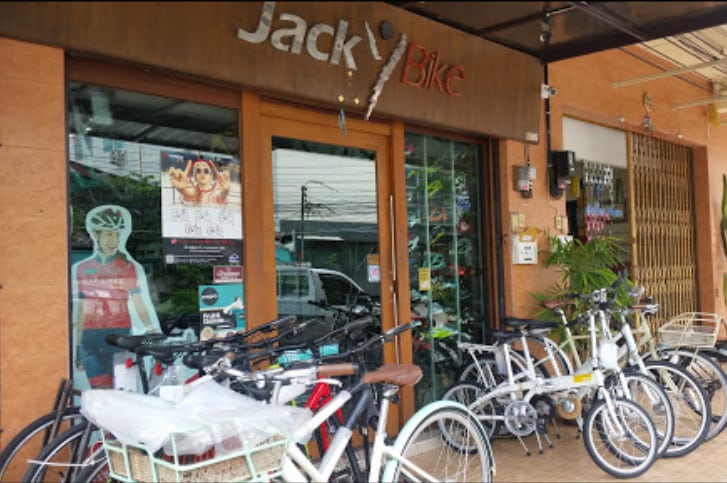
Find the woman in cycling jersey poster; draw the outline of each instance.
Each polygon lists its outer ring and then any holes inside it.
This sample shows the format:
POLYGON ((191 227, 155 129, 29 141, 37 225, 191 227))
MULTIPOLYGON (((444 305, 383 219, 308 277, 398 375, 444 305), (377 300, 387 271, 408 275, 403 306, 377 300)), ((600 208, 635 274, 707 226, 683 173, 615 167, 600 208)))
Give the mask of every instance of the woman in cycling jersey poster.
POLYGON ((85 227, 95 247, 92 256, 73 264, 72 271, 73 311, 75 362, 76 370, 84 372, 91 388, 113 388, 113 357, 120 349, 105 343, 104 338, 110 333, 135 334, 150 332, 160 332, 160 325, 150 299, 144 269, 128 253, 125 246, 132 229, 132 220, 129 211, 118 205, 101 205, 90 210, 86 216, 85 227))

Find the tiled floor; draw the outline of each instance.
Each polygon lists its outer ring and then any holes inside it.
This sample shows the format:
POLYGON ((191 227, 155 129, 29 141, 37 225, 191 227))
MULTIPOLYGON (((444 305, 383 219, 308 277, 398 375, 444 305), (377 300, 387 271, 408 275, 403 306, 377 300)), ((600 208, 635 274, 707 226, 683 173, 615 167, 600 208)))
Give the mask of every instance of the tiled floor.
MULTIPOLYGON (((492 443, 496 464, 495 483, 517 482, 604 482, 623 481, 604 472, 593 462, 588 454, 582 439, 576 439, 576 427, 571 425, 559 425, 561 438, 557 440, 550 430, 554 448, 545 448, 543 454, 539 454, 534 436, 530 436, 524 440, 531 449, 532 456, 527 456, 516 439, 495 439, 492 443)), ((708 442, 704 443, 691 453, 683 457, 658 460, 644 475, 625 481, 644 482, 727 482, 727 431, 723 431, 720 435, 708 442)))

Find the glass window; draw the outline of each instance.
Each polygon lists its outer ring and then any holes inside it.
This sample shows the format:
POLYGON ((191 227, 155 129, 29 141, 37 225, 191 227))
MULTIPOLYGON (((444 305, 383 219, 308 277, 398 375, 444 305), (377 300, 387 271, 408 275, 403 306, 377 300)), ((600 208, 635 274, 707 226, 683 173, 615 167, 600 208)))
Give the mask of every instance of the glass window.
POLYGON ((355 295, 359 290, 354 287, 351 283, 342 277, 331 274, 321 273, 320 277, 322 285, 327 297, 327 302, 332 305, 341 306, 346 306, 351 303, 355 295))
POLYGON ((115 351, 103 341, 108 333, 139 333, 155 330, 190 339, 198 337, 201 327, 214 331, 244 326, 244 310, 238 309, 243 297, 241 260, 242 254, 241 194, 237 111, 225 108, 77 82, 69 82, 67 99, 70 226, 73 342, 76 386, 111 387, 115 351), (217 316, 233 303, 237 308, 224 317, 217 316))
MULTIPOLYGON (((302 274, 307 280, 307 290, 296 299, 286 295, 279 283, 277 298, 278 314, 294 315, 308 324, 298 340, 307 340, 321 336, 347 323, 351 318, 368 313, 373 316, 367 331, 380 332, 380 278, 370 276, 371 267, 378 264, 378 222, 376 188, 376 152, 351 146, 330 144, 301 139, 273 136, 272 141, 272 168, 276 241, 276 260, 278 279, 290 273, 302 274)), ((371 350, 369 362, 378 367, 381 355, 371 350)), ((341 338, 341 343, 357 343, 354 337, 341 338)))
POLYGON ((278 273, 278 293, 280 297, 285 298, 289 297, 294 298, 306 297, 309 291, 308 282, 308 277, 302 274, 293 273, 292 274, 278 273))
POLYGON ((425 378, 416 386, 417 404, 421 405, 439 396, 444 388, 451 384, 461 362, 458 346, 459 341, 482 341, 484 333, 483 261, 480 243, 482 213, 479 145, 444 138, 406 133, 406 178, 408 209, 409 257, 412 309, 412 317, 423 322, 421 328, 415 332, 414 359, 424 370, 425 378))

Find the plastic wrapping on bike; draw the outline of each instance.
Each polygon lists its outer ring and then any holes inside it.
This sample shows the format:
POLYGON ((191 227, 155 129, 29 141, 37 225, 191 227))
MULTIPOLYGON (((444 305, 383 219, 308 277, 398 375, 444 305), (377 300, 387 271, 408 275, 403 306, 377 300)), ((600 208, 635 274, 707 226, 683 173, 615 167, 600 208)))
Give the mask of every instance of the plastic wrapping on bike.
MULTIPOLYGON (((174 434, 177 454, 201 454, 228 438, 236 437, 252 447, 276 434, 291 438, 294 430, 310 418, 311 414, 309 410, 292 406, 270 405, 237 393, 209 380, 196 386, 179 401, 172 403, 153 396, 114 390, 92 389, 82 392, 81 413, 94 424, 112 434, 124 444, 142 444, 147 450, 154 452, 166 446, 174 434)), ((170 454, 169 448, 164 449, 170 454)))

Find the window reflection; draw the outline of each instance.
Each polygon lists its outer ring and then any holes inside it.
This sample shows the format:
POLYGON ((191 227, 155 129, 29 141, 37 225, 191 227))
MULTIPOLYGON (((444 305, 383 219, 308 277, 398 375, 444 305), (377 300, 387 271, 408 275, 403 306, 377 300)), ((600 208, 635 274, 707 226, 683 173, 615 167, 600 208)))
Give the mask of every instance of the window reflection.
MULTIPOLYGON (((118 230, 125 239, 115 247, 130 260, 138 261, 139 267, 129 285, 130 300, 137 291, 135 285, 140 283, 140 293, 148 292, 148 304, 119 318, 112 329, 136 333, 148 329, 147 317, 154 322, 155 329, 187 339, 200 337, 200 303, 199 286, 214 285, 213 265, 239 265, 241 258, 241 231, 239 148, 237 137, 237 114, 235 110, 119 89, 113 89, 72 81, 68 85, 68 143, 71 264, 74 309, 90 305, 82 300, 92 298, 102 307, 108 307, 111 300, 122 300, 120 293, 103 290, 102 285, 114 282, 113 275, 103 278, 94 274, 111 272, 106 260, 96 255, 102 227, 118 230), (191 166, 209 168, 207 185, 226 189, 224 203, 202 206, 177 202, 168 178, 171 168, 179 168, 187 184, 196 183, 191 166), (164 228, 179 223, 178 240, 199 240, 227 248, 233 245, 238 257, 204 258, 194 254, 186 259, 171 258, 164 228), (128 212, 127 223, 114 225, 112 214, 128 212), (93 217, 99 209, 108 206, 112 216, 93 217), (165 193, 169 194, 169 204, 165 205, 165 193), (82 263, 91 259, 97 266, 82 263), (205 225, 202 215, 210 222, 205 225), (190 165, 190 173, 183 172, 190 165)), ((81 389, 92 377, 103 386, 111 360, 91 361, 92 346, 74 354, 76 370, 74 381, 81 389)), ((81 333, 99 328, 91 316, 76 316, 73 345, 80 345, 81 333)), ((105 344, 101 337, 96 345, 105 344)))
POLYGON ((299 320, 314 319, 306 328, 305 338, 313 338, 364 314, 375 315, 369 331, 377 333, 380 329, 378 298, 380 293, 380 280, 371 277, 369 268, 378 255, 378 231, 375 156, 375 152, 346 147, 278 137, 274 137, 272 157, 278 298, 278 315, 296 315, 299 320), (294 279, 296 288, 289 287, 294 279))

